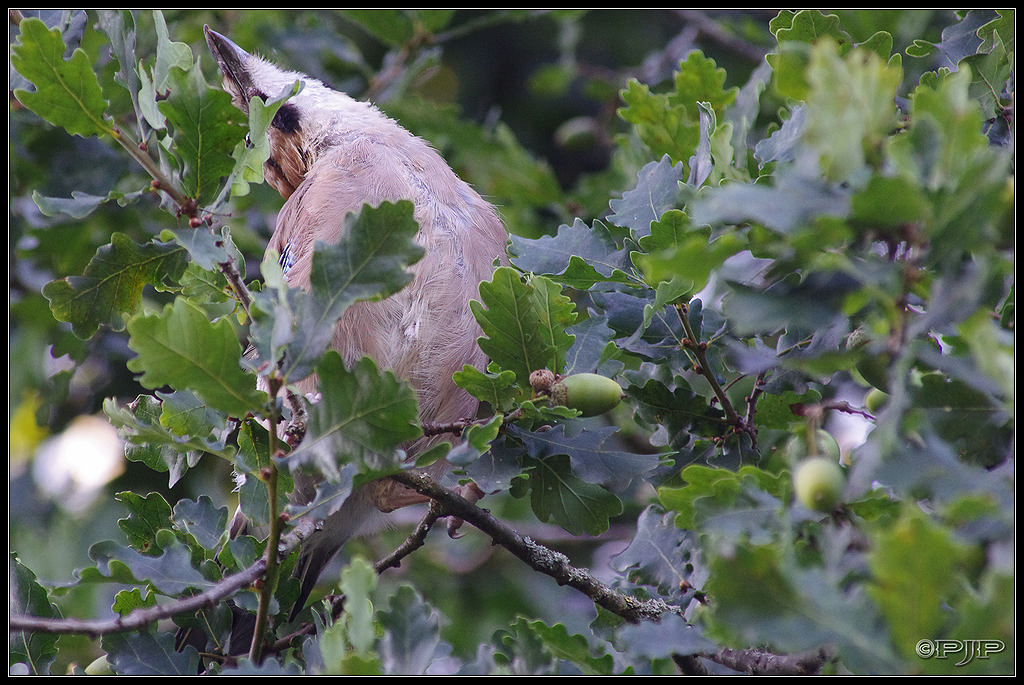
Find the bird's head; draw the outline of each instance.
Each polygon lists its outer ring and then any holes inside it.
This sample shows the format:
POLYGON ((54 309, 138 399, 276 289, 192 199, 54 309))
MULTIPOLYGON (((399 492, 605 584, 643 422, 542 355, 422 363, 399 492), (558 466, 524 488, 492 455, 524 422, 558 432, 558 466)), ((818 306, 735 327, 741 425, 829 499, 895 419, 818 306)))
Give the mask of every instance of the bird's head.
POLYGON ((367 103, 360 102, 302 73, 282 69, 257 55, 248 52, 207 26, 204 30, 207 44, 216 60, 223 78, 223 86, 239 109, 248 114, 250 99, 257 97, 264 101, 280 96, 300 81, 302 89, 279 108, 268 131, 270 143, 270 157, 264 165, 266 180, 286 198, 292 194, 324 150, 342 141, 352 131, 367 128, 383 118, 379 111, 367 103))

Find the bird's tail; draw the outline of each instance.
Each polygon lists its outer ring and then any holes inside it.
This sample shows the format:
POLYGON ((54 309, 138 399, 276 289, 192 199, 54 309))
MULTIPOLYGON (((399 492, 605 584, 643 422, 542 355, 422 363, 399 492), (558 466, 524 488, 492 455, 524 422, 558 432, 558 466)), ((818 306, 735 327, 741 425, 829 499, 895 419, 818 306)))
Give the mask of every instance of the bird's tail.
POLYGON ((293 621, 304 608, 323 571, 346 542, 354 537, 374 532, 385 525, 385 517, 374 504, 372 489, 374 483, 370 483, 354 490, 339 510, 323 521, 321 526, 302 545, 293 573, 300 583, 300 592, 288 619, 293 621))

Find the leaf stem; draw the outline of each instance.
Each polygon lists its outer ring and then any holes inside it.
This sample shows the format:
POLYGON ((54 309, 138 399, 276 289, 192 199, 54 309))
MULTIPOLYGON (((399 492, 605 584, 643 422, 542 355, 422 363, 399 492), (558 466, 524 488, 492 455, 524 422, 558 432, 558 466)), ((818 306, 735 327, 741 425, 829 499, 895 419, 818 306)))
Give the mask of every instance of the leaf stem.
POLYGON ((140 165, 153 180, 153 188, 162 191, 168 195, 177 206, 185 213, 191 208, 191 216, 195 216, 196 204, 179 190, 171 179, 167 178, 151 156, 143 152, 141 145, 129 134, 115 126, 111 125, 107 128, 107 133, 124 148, 129 155, 140 165))
POLYGON ((688 305, 684 303, 677 303, 675 307, 686 336, 682 342, 682 346, 693 353, 697 360, 699 372, 708 382, 726 414, 727 422, 732 426, 743 428, 745 423, 732 405, 727 395, 710 368, 706 353, 707 343, 699 342, 688 320, 688 305))
POLYGON ((684 330, 685 336, 681 343, 684 348, 692 353, 696 359, 699 373, 706 379, 720 403, 726 415, 726 423, 733 427, 736 432, 746 432, 756 445, 756 430, 753 426, 752 417, 753 410, 759 390, 755 386, 755 391, 748 400, 748 414, 746 419, 737 412, 709 365, 706 352, 708 343, 702 341, 698 341, 688 318, 689 309, 687 303, 679 302, 674 306, 684 330))

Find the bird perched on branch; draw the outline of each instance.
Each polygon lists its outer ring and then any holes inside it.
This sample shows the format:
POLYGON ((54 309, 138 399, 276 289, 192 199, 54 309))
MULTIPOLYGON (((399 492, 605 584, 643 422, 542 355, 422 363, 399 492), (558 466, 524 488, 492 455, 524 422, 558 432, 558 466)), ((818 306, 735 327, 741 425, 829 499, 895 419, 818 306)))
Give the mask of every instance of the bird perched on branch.
MULTIPOLYGON (((478 402, 454 383, 451 377, 467 363, 482 369, 487 362, 476 341, 481 333, 469 307, 470 300, 477 297, 479 282, 490 279, 495 263, 504 261, 508 236, 495 209, 452 171, 438 152, 367 102, 360 102, 305 75, 284 70, 245 50, 206 26, 205 38, 223 76, 223 86, 244 113, 252 97, 273 98, 297 81, 305 82, 303 88, 280 107, 269 130, 270 156, 264 165, 265 178, 286 199, 267 249, 276 251, 290 287, 308 289, 314 242, 337 242, 345 215, 384 201, 411 200, 419 229, 416 240, 425 254, 411 269, 414 278, 401 291, 381 301, 361 302, 350 307, 337 325, 332 346, 349 365, 365 355, 409 382, 417 394, 421 423, 444 424, 475 416, 478 402)), ((301 576, 302 595, 294 611, 300 610, 321 571, 346 540, 358 533, 377 510, 386 511, 407 504, 409 493, 390 481, 373 483, 353 493, 348 502, 304 546, 296 570, 301 576)), ((408 451, 411 459, 424 445, 410 445, 408 451)))

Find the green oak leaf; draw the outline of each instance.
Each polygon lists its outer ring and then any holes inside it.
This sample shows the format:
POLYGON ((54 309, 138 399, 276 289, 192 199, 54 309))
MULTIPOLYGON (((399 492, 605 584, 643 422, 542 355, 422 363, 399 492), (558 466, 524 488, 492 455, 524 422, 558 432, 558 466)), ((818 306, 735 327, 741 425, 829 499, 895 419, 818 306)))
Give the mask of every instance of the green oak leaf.
POLYGON ((319 643, 324 672, 343 675, 361 675, 380 674, 379 656, 373 651, 377 640, 374 619, 375 609, 372 598, 377 585, 377 576, 371 564, 360 556, 342 570, 340 590, 345 597, 346 610, 342 616, 322 633, 319 643))
POLYGON ((160 493, 154 493, 144 496, 128 491, 117 493, 115 499, 121 502, 129 511, 129 516, 118 520, 118 525, 125 534, 130 546, 141 553, 153 556, 160 554, 162 550, 156 540, 158 530, 170 529, 172 525, 171 517, 172 508, 160 493))
POLYGON ((380 476, 398 469, 402 461, 401 445, 420 436, 417 399, 411 387, 397 379, 390 371, 379 371, 372 358, 364 357, 348 370, 339 355, 332 350, 326 353, 317 368, 321 399, 310 407, 305 438, 286 460, 291 468, 314 466, 332 482, 343 478, 342 467, 347 464, 356 464, 363 473, 380 476))
MULTIPOLYGON (((709 596, 717 597, 715 611, 707 620, 709 632, 713 635, 750 644, 759 643, 781 652, 794 653, 830 645, 845 666, 858 673, 890 673, 905 672, 904 666, 893 652, 887 634, 879 629, 878 617, 861 593, 845 591, 830 573, 818 567, 803 568, 796 563, 789 552, 776 543, 758 546, 741 542, 728 553, 715 556, 709 565, 709 578, 704 587, 709 596)), ((831 573, 838 575, 841 569, 830 569, 831 573)))
POLYGON ((130 590, 123 590, 116 593, 111 609, 120 616, 126 616, 134 610, 158 606, 155 593, 147 592, 144 598, 139 588, 133 588, 130 590))
POLYGON ((938 635, 949 622, 948 605, 954 602, 962 581, 958 581, 969 555, 969 547, 958 542, 952 533, 905 506, 905 513, 895 526, 880 532, 875 536, 868 559, 873 578, 868 591, 889 620, 894 642, 905 656, 914 658, 914 646, 922 635, 938 635))
POLYGON ((702 138, 702 107, 715 118, 722 114, 725 108, 735 100, 738 88, 725 89, 726 71, 716 67, 715 61, 694 50, 681 64, 674 78, 675 91, 667 93, 652 93, 649 87, 633 79, 621 93, 625 106, 619 110, 620 116, 633 125, 638 136, 650 149, 655 157, 666 155, 675 162, 683 164, 689 169, 702 138))
POLYGON ((708 283, 711 276, 726 260, 747 247, 747 242, 743 236, 737 232, 728 232, 712 237, 708 231, 693 232, 676 245, 654 254, 642 254, 634 253, 634 260, 642 270, 646 281, 653 286, 663 282, 676 281, 685 284, 687 292, 692 295, 703 289, 708 283))
POLYGON ((136 316, 128 321, 129 346, 139 354, 128 362, 129 370, 142 374, 139 380, 145 387, 156 388, 167 385, 179 390, 189 389, 212 407, 233 416, 242 417, 261 406, 266 400, 265 393, 256 389, 254 377, 246 373, 240 365, 242 349, 236 333, 228 320, 210 321, 205 313, 185 299, 177 298, 159 314, 136 316))
POLYGON ((607 227, 597 220, 591 228, 577 218, 573 225, 562 225, 555 236, 544 236, 533 240, 512 235, 513 251, 520 255, 512 261, 520 268, 531 273, 548 275, 564 285, 584 290, 599 282, 631 283, 635 281, 629 277, 630 268, 625 250, 618 248, 614 243, 607 227))
POLYGON ((498 411, 507 411, 511 409, 517 397, 516 377, 513 371, 504 370, 498 373, 484 372, 470 365, 466 365, 452 376, 456 384, 481 401, 485 402, 498 411))
POLYGON ((150 71, 139 66, 138 73, 141 83, 138 100, 140 113, 149 125, 158 130, 166 129, 166 119, 159 107, 159 103, 168 93, 171 70, 175 69, 187 71, 193 67, 194 59, 191 49, 187 44, 171 40, 165 18, 161 11, 157 10, 152 13, 157 40, 156 49, 156 57, 150 71))
POLYGON ((269 97, 265 100, 260 97, 252 97, 248 107, 248 137, 237 142, 232 155, 235 161, 235 167, 223 189, 235 198, 249 194, 249 183, 262 183, 264 179, 264 163, 270 156, 270 140, 266 133, 279 109, 290 97, 298 93, 302 87, 302 82, 298 81, 294 84, 287 87, 277 97, 269 97))
POLYGON ((172 632, 160 633, 154 631, 134 631, 130 632, 107 634, 102 641, 102 648, 117 675, 133 675, 137 676, 150 675, 172 675, 193 676, 197 673, 200 657, 194 646, 189 645, 179 648, 172 632))
POLYGON ((114 202, 123 207, 136 203, 143 197, 152 192, 148 187, 143 190, 127 193, 116 191, 109 192, 106 196, 94 195, 76 190, 71 192, 70 198, 45 196, 36 191, 31 192, 33 201, 42 213, 47 216, 55 216, 63 214, 75 219, 82 219, 88 216, 103 204, 114 202))
POLYGON ((569 456, 555 455, 544 459, 535 459, 531 457, 524 459, 526 465, 525 476, 513 482, 512 495, 523 496, 528 490, 532 509, 540 521, 553 521, 572 535, 600 535, 608 529, 610 519, 622 512, 622 502, 604 487, 578 479, 571 470, 569 456))
MULTIPOLYGON (((8 593, 9 609, 12 615, 26 615, 57 620, 63 617, 57 605, 51 603, 46 589, 39 582, 35 574, 12 553, 9 558, 8 593)), ((12 666, 19 663, 29 668, 29 674, 47 675, 57 653, 58 635, 39 631, 11 631, 8 642, 9 662, 12 666)))
POLYGON ((659 220, 666 211, 677 208, 682 200, 683 167, 681 162, 673 163, 668 155, 664 155, 659 161, 647 163, 638 173, 637 183, 634 188, 623 193, 621 198, 610 200, 609 207, 612 211, 608 219, 613 225, 628 229, 637 240, 650 234, 652 222, 659 220))
POLYGON ((441 638, 441 616, 437 610, 409 585, 402 585, 389 599, 387 607, 379 611, 375 617, 383 627, 384 633, 378 644, 378 651, 390 674, 407 676, 426 675, 435 658, 438 648, 443 645, 441 638))
POLYGON ((522 440, 531 457, 542 460, 561 455, 568 456, 574 474, 587 482, 597 483, 617 491, 624 489, 632 482, 657 468, 661 458, 656 454, 642 454, 623 451, 615 440, 619 429, 614 426, 590 426, 583 422, 566 422, 544 430, 529 432, 515 426, 509 428, 509 433, 522 440))
POLYGON ((491 281, 480 283, 481 302, 471 301, 471 309, 484 334, 479 340, 480 347, 499 368, 515 372, 517 382, 525 384, 533 370, 548 368, 557 374, 562 371, 566 352, 574 340, 565 330, 575 322, 576 314, 569 298, 561 294, 560 289, 554 282, 544 276, 530 276, 523 278, 513 268, 501 267, 496 270, 491 281))
POLYGON ((103 405, 104 412, 124 442, 126 459, 142 463, 156 472, 168 472, 169 485, 174 485, 187 471, 197 463, 203 454, 213 454, 227 460, 233 460, 235 451, 233 447, 211 433, 209 428, 199 429, 192 435, 177 432, 179 416, 165 413, 166 405, 154 396, 142 395, 126 407, 119 406, 114 398, 105 399, 103 405))
POLYGON ((71 276, 45 284, 43 294, 50 302, 50 307, 56 319, 70 323, 75 334, 82 339, 91 337, 103 325, 107 325, 120 331, 124 325, 123 316, 135 314, 141 305, 143 289, 148 285, 158 285, 177 280, 185 270, 188 260, 186 251, 179 246, 169 243, 155 242, 139 245, 122 233, 113 233, 109 244, 99 248, 82 276, 71 276))
POLYGON ((59 29, 47 29, 44 22, 36 18, 26 18, 21 21, 19 39, 12 47, 11 64, 22 76, 33 83, 35 91, 15 90, 14 95, 22 104, 50 123, 65 129, 71 134, 83 137, 113 133, 113 128, 105 119, 107 104, 87 53, 80 48, 76 48, 68 60, 63 59, 66 48, 59 29))
POLYGON ((584 675, 615 675, 614 659, 612 654, 605 652, 599 656, 595 655, 586 637, 578 633, 570 634, 565 626, 560 623, 550 626, 540 621, 532 621, 528 623, 529 629, 540 638, 548 650, 557 658, 562 659, 579 667, 584 675))
POLYGON ((208 579, 192 565, 191 553, 187 547, 169 535, 163 542, 165 547, 158 556, 143 555, 135 550, 110 541, 97 543, 90 548, 89 555, 97 566, 81 569, 80 574, 83 582, 113 582, 135 585, 151 584, 156 591, 167 596, 174 596, 191 589, 209 590, 215 585, 215 581, 208 579))
POLYGON ((190 197, 202 202, 209 202, 219 187, 222 179, 233 171, 235 164, 232 153, 236 146, 245 139, 246 127, 237 122, 238 113, 227 93, 208 86, 198 65, 185 71, 175 68, 169 74, 169 96, 159 102, 159 109, 174 130, 174 148, 182 163, 182 189, 190 197))
POLYGON ((400 201, 396 203, 383 202, 378 207, 364 206, 360 212, 346 215, 341 239, 333 244, 317 243, 312 262, 309 293, 290 288, 273 272, 274 264, 265 263, 264 275, 271 274, 271 285, 257 295, 252 338, 261 359, 280 361, 277 373, 288 382, 296 382, 308 376, 332 339, 336 324, 349 306, 359 301, 381 299, 398 291, 413 279, 406 268, 420 259, 424 250, 413 241, 418 229, 411 202, 400 201))

